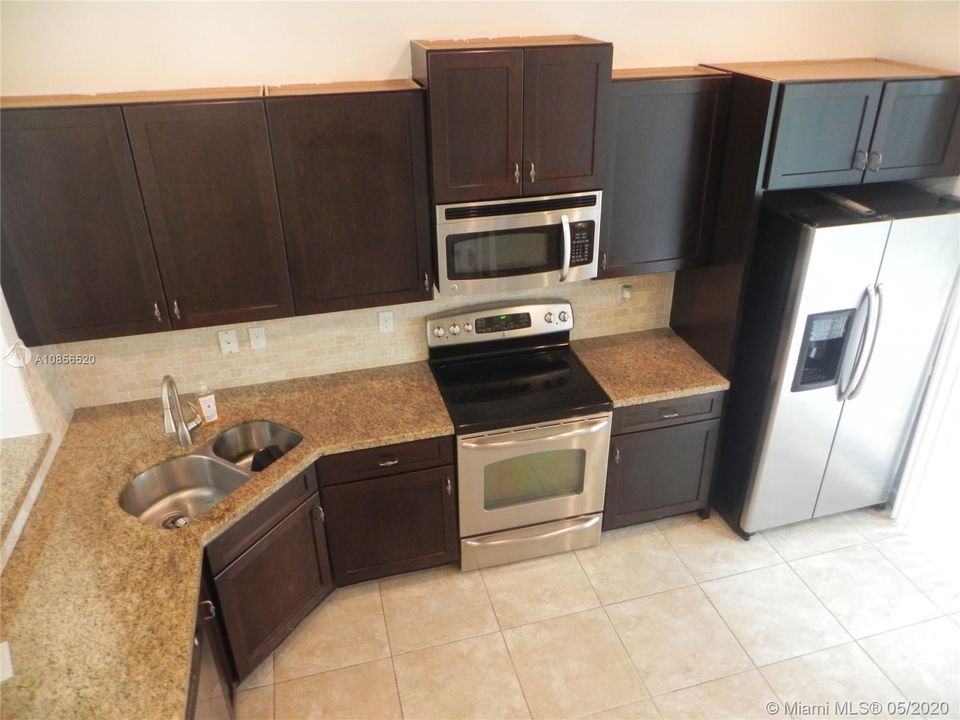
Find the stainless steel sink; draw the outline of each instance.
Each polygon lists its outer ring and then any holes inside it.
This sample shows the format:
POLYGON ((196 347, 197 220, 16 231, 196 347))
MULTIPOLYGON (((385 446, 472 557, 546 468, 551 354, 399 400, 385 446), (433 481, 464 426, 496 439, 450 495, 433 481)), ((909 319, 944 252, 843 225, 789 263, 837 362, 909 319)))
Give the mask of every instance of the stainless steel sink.
POLYGON ((167 529, 176 529, 187 525, 192 519, 205 512, 241 485, 250 477, 248 473, 206 456, 198 455, 187 455, 163 462, 148 469, 129 482, 120 493, 119 500, 120 507, 143 522, 167 529))
POLYGON ((302 435, 278 424, 268 421, 250 421, 235 426, 221 433, 213 442, 211 448, 213 454, 239 467, 252 472, 258 472, 299 444, 303 440, 302 435))

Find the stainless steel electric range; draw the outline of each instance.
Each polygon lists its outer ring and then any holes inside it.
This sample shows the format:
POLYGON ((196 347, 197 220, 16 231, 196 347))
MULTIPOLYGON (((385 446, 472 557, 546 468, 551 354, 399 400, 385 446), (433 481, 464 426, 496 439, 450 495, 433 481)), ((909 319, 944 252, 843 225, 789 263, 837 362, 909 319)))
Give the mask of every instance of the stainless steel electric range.
POLYGON ((428 319, 427 330, 430 364, 456 429, 461 549, 461 569, 468 570, 594 545, 599 542, 611 424, 612 402, 568 346, 574 320, 572 306, 565 300, 547 300, 531 304, 479 306, 428 319))

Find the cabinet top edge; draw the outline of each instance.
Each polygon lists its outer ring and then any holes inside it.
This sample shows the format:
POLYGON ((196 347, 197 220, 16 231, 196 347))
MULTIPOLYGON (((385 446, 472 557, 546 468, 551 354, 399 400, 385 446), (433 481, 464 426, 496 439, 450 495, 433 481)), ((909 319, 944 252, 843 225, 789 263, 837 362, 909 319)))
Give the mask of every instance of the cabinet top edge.
POLYGON ((774 82, 787 82, 876 79, 956 77, 960 76, 960 72, 924 66, 881 58, 844 58, 836 59, 758 62, 728 63, 704 63, 707 67, 738 74, 747 75, 774 82))
POLYGON ((412 80, 404 79, 393 79, 391 80, 363 81, 349 81, 311 84, 298 84, 267 86, 265 90, 265 97, 288 97, 333 94, 345 94, 371 92, 386 92, 422 90, 421 86, 412 80))
POLYGON ((263 97, 264 91, 263 86, 246 86, 150 91, 139 91, 92 94, 73 94, 0 97, 0 109, 15 109, 114 105, 144 103, 252 99, 263 97))
POLYGON ((729 72, 705 66, 670 66, 668 67, 631 68, 615 68, 612 72, 612 81, 618 81, 636 79, 675 78, 696 77, 723 77, 730 76, 729 72))
POLYGON ((475 49, 516 48, 542 46, 587 45, 609 45, 609 42, 574 34, 568 35, 532 36, 514 36, 494 38, 474 38, 435 40, 420 39, 411 41, 411 44, 428 51, 442 50, 475 49))

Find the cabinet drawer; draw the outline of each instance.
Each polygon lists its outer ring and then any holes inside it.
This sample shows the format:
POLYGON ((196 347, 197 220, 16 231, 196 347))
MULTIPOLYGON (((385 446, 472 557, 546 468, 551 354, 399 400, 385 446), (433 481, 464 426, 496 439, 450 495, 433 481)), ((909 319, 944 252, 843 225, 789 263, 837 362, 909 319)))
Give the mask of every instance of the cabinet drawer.
POLYGON ((724 392, 717 392, 679 398, 616 409, 613 416, 613 435, 619 434, 720 417, 724 392))
POLYGON ((444 436, 435 438, 374 448, 322 457, 317 462, 319 482, 321 487, 359 480, 445 465, 453 463, 453 436, 444 436))
POLYGON ((258 506, 212 541, 207 547, 206 551, 211 571, 215 575, 237 558, 296 508, 311 494, 318 490, 315 466, 311 465, 299 475, 288 482, 258 506))

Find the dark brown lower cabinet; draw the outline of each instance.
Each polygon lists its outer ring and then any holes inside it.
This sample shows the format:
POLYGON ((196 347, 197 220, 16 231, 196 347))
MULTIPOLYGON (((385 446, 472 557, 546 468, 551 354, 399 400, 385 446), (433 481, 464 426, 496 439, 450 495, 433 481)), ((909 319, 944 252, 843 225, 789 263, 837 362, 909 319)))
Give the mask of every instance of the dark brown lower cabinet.
POLYGON ((232 720, 235 716, 235 695, 227 647, 218 618, 214 595, 209 586, 209 575, 205 566, 201 584, 195 630, 194 643, 186 717, 195 720, 205 720, 209 718, 217 718, 221 720, 232 720))
POLYGON ((709 491, 713 474, 721 405, 720 394, 697 396, 709 410, 703 413, 689 397, 674 403, 667 402, 615 410, 614 432, 627 426, 643 428, 624 420, 625 415, 648 415, 646 429, 614 435, 611 440, 606 489, 603 529, 608 530, 696 510, 704 517, 709 517, 709 491))
POLYGON ((430 469, 325 486, 321 489, 334 581, 339 586, 454 562, 458 555, 457 509, 453 467, 448 465, 430 469))
POLYGON ((238 680, 242 681, 333 589, 318 493, 314 493, 242 554, 215 576, 215 585, 238 680))

